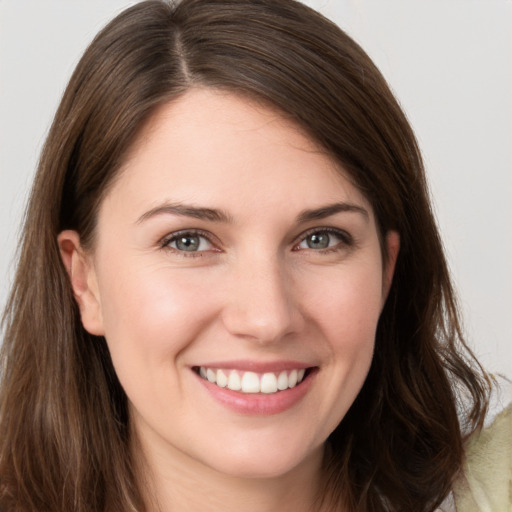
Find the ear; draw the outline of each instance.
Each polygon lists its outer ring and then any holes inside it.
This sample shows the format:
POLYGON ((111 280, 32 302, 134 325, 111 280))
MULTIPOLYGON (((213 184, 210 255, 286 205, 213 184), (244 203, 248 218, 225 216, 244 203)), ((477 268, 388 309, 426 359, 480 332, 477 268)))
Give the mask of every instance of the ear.
POLYGON ((383 305, 384 305, 390 290, 393 278, 396 263, 400 247, 400 235, 395 231, 389 231, 386 235, 385 242, 387 254, 383 271, 383 305))
POLYGON ((80 242, 80 238, 77 232, 72 230, 65 230, 60 233, 57 238, 62 260, 69 276, 74 295, 79 307, 82 323, 84 327, 90 334, 97 335, 104 335, 104 331, 100 297, 95 269, 91 255, 87 254, 83 249, 80 242))

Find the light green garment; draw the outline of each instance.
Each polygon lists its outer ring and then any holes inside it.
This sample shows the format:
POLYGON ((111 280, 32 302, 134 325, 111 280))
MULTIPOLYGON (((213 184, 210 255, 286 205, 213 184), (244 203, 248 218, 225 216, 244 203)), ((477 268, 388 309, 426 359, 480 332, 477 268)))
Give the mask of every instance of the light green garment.
POLYGON ((463 475, 457 482, 453 490, 453 495, 457 512, 512 512, 512 406, 510 405, 497 416, 491 425, 469 439, 466 448, 466 461, 463 475))

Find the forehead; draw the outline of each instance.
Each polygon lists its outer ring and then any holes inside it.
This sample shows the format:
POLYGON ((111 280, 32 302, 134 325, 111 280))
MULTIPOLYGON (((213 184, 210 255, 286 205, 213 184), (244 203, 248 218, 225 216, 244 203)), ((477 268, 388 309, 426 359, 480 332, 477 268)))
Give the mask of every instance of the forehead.
MULTIPOLYGON (((128 154, 125 168, 147 150, 155 151, 157 143, 162 142, 166 145, 173 143, 180 146, 178 157, 184 154, 193 146, 194 152, 198 157, 210 151, 217 156, 221 150, 228 152, 232 149, 231 158, 237 158, 236 147, 248 142, 269 148, 270 146, 283 148, 288 146, 305 153, 313 153, 326 154, 325 150, 310 137, 302 127, 283 112, 274 107, 246 96, 208 87, 197 87, 189 90, 184 94, 168 103, 161 105, 144 126, 128 154), (196 151, 199 145, 202 151, 196 151)), ((335 161, 330 160, 334 171, 336 166, 335 161)))
POLYGON ((161 106, 145 125, 131 149, 114 185, 114 192, 130 196, 130 203, 134 209, 151 206, 147 202, 157 203, 164 200, 190 202, 218 208, 231 207, 249 213, 251 206, 283 208, 283 200, 289 208, 303 209, 306 202, 323 204, 344 199, 361 202, 369 209, 369 204, 359 190, 352 183, 344 169, 297 124, 278 111, 246 98, 214 89, 199 88, 189 91, 177 99, 161 106))

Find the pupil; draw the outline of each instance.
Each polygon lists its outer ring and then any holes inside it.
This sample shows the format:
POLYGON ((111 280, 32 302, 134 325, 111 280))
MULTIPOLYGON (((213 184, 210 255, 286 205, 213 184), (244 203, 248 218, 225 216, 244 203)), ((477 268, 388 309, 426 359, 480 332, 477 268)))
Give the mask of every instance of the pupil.
POLYGON ((199 237, 195 236, 183 236, 178 238, 176 242, 176 246, 179 250, 188 251, 196 251, 199 245, 199 237))
POLYGON ((329 235, 325 233, 321 234, 314 234, 309 236, 307 243, 309 248, 320 249, 327 248, 329 245, 329 235))

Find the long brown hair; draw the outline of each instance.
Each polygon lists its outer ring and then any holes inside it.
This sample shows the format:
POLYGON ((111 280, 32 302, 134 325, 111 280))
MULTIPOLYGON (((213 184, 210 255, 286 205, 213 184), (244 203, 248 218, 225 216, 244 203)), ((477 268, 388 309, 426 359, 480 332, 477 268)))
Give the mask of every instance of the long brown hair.
POLYGON ((176 5, 164 1, 150 0, 127 9, 98 34, 77 66, 64 95, 44 147, 26 215, 16 278, 3 320, 4 338, 1 356, 0 419, 0 505, 4 510, 66 512, 146 510, 129 448, 130 430, 126 396, 116 377, 104 339, 90 335, 83 328, 57 245, 57 234, 64 229, 78 230, 83 244, 93 244, 97 208, 116 175, 131 144, 157 107, 197 85, 224 89, 269 104, 297 122, 345 168, 373 206, 382 236, 391 229, 400 232, 401 245, 394 280, 378 326, 374 359, 365 385, 344 419, 330 437, 323 500, 329 510, 372 511, 433 510, 446 495, 463 459, 463 440, 457 407, 460 395, 471 405, 461 416, 466 433, 480 426, 486 406, 487 384, 480 367, 463 341, 457 308, 438 232, 433 218, 420 154, 412 130, 379 71, 359 46, 330 21, 295 0, 184 0, 176 5))

